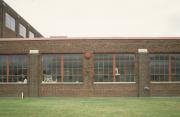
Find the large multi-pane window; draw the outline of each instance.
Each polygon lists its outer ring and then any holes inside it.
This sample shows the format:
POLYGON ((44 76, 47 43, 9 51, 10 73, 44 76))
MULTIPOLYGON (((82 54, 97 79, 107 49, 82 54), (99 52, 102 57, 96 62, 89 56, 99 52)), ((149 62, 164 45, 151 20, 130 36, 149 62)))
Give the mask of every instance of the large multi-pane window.
POLYGON ((178 55, 171 56, 171 61, 172 63, 171 62, 172 68, 171 66, 172 72, 172 81, 180 81, 180 54, 178 55))
POLYGON ((113 80, 113 58, 112 54, 95 54, 94 57, 94 81, 97 82, 112 82, 113 80))
POLYGON ((42 56, 43 64, 43 82, 83 82, 82 67, 83 67, 82 62, 83 64, 83 56, 80 54, 47 54, 42 56))
POLYGON ((13 31, 15 31, 15 20, 12 16, 7 13, 5 13, 5 26, 13 31))
POLYGON ((83 66, 82 65, 82 56, 80 55, 75 55, 77 54, 72 55, 68 54, 65 54, 64 57, 64 80, 62 81, 67 82, 81 82, 83 81, 82 70, 83 66))
POLYGON ((27 77, 27 57, 24 55, 0 55, 0 82, 22 82, 26 83, 28 78, 27 77))
POLYGON ((151 77, 151 81, 180 81, 180 55, 176 54, 152 54, 150 57, 150 69, 151 77))
POLYGON ((61 69, 60 71, 61 67, 61 56, 58 54, 53 54, 55 55, 48 54, 50 55, 43 55, 43 78, 44 78, 43 81, 46 82, 57 82, 61 81, 61 69))
POLYGON ((25 38, 26 36, 26 30, 25 26, 24 26, 21 24, 19 24, 19 35, 25 38))
POLYGON ((120 54, 116 55, 116 75, 115 73, 116 77, 116 81, 122 82, 120 81, 130 82, 134 82, 135 74, 134 75, 135 63, 135 56, 132 54, 127 54, 129 55, 123 54, 120 54))
POLYGON ((94 57, 94 81, 97 82, 134 82, 135 80, 135 75, 134 71, 135 65, 134 67, 135 56, 132 54, 95 54, 94 57))

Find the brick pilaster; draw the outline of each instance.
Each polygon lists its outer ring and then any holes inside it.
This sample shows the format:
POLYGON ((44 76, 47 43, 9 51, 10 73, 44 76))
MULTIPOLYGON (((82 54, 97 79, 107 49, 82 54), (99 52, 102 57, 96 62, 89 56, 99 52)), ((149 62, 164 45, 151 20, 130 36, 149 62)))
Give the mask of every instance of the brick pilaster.
POLYGON ((147 49, 138 49, 138 59, 139 67, 139 71, 138 86, 139 84, 138 91, 139 97, 143 97, 150 96, 150 87, 149 72, 149 55, 147 49))
POLYGON ((29 96, 32 97, 38 97, 39 95, 39 90, 40 76, 39 78, 40 72, 39 68, 40 64, 39 59, 39 54, 38 50, 30 50, 29 59, 29 74, 30 78, 29 79, 29 96))

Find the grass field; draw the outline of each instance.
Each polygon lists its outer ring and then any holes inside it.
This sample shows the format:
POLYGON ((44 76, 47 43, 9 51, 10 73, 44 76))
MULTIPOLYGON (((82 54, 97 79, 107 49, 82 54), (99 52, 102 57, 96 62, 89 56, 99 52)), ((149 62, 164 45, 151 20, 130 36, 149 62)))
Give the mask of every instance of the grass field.
POLYGON ((0 98, 0 117, 180 117, 180 98, 112 98, 78 98, 26 98, 23 100, 16 98, 6 98, 2 97, 4 98, 0 98))

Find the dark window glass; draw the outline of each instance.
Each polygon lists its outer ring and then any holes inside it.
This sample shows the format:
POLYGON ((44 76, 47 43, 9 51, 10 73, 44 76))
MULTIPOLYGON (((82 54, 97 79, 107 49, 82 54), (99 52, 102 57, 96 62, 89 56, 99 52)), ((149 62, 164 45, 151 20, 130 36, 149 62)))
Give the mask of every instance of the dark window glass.
POLYGON ((64 57, 64 82, 81 82, 83 81, 82 74, 82 62, 83 56, 79 54, 65 54, 63 55, 64 57))
POLYGON ((42 57, 43 63, 43 79, 44 77, 43 81, 46 82, 60 82, 61 80, 61 72, 60 74, 61 70, 60 71, 61 63, 61 59, 60 55, 56 54, 51 55, 51 54, 47 55, 43 55, 42 57))
POLYGON ((134 62, 135 56, 132 54, 99 54, 95 54, 94 57, 94 81, 97 82, 133 82, 135 77, 134 70, 134 62), (113 71, 114 68, 114 73, 113 71))
POLYGON ((168 79, 168 60, 169 62, 168 57, 168 55, 161 55, 157 54, 155 55, 151 55, 150 59, 150 63, 151 73, 150 71, 151 75, 151 80, 154 81, 167 81, 168 79))
POLYGON ((62 82, 60 81, 67 82, 83 82, 82 69, 82 62, 83 56, 80 54, 47 54, 42 56, 43 64, 43 82, 62 82))
POLYGON ((113 59, 111 54, 95 54, 94 57, 94 81, 97 82, 112 82, 113 80, 113 68, 112 61, 113 59))
POLYGON ((172 68, 171 66, 172 74, 172 81, 180 81, 180 55, 175 55, 171 56, 172 68))
POLYGON ((135 76, 134 70, 135 66, 134 67, 135 63, 134 65, 135 56, 132 54, 117 54, 116 57, 116 75, 115 73, 116 77, 116 81, 123 82, 134 82, 135 76))
POLYGON ((151 81, 180 81, 180 55, 174 54, 162 55, 164 54, 152 54, 150 57, 150 65, 151 81))
POLYGON ((27 57, 24 55, 0 55, 0 82, 25 82, 26 84, 27 80, 27 57))

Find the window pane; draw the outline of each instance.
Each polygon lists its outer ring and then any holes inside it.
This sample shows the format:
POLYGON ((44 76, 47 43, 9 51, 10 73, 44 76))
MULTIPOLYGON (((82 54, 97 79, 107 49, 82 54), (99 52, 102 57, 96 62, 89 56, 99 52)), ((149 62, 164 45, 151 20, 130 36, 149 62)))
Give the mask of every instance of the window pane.
POLYGON ((135 81, 134 77, 135 75, 134 71, 135 67, 134 63, 135 64, 134 60, 135 62, 135 56, 132 54, 117 54, 116 57, 116 81, 123 82, 133 82, 135 81))
POLYGON ((15 82, 24 82, 25 79, 27 79, 27 67, 25 68, 23 68, 23 66, 27 66, 26 60, 26 56, 22 55, 12 55, 8 56, 9 60, 8 58, 9 62, 9 75, 11 76, 10 81, 15 82))
POLYGON ((15 31, 15 19, 7 13, 5 13, 5 26, 10 29, 14 31, 15 31))
POLYGON ((171 55, 171 61, 172 65, 171 63, 172 67, 171 66, 172 73, 172 81, 180 81, 180 55, 171 55))
POLYGON ((25 38, 26 36, 26 28, 21 24, 19 24, 19 35, 25 38))
POLYGON ((27 82, 27 67, 23 67, 23 66, 27 66, 27 62, 26 58, 27 59, 25 55, 0 55, 0 82, 25 82, 25 79, 27 82))
POLYGON ((158 54, 152 54, 150 57, 150 68, 151 72, 150 70, 151 76, 151 81, 168 81, 168 68, 169 64, 168 66, 169 59, 168 55, 158 54))
POLYGON ((51 54, 47 55, 43 55, 42 58, 43 64, 42 62, 43 66, 43 82, 59 82, 61 81, 60 64, 61 59, 59 54, 54 54, 50 55, 51 54))
POLYGON ((0 82, 6 82, 7 77, 6 79, 7 70, 7 66, 6 65, 7 61, 7 57, 2 55, 0 55, 0 82))
POLYGON ((112 82, 113 80, 113 76, 112 61, 112 55, 110 54, 95 54, 94 57, 94 81, 97 82, 112 82))
POLYGON ((83 56, 80 54, 65 54, 63 55, 64 59, 64 82, 81 82, 83 81, 82 70, 83 64, 82 66, 83 60, 83 56))
POLYGON ((29 38, 34 38, 34 32, 33 34, 30 30, 29 32, 29 38))

